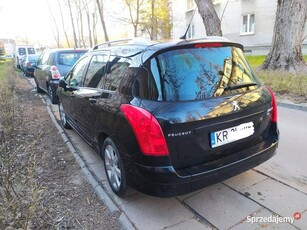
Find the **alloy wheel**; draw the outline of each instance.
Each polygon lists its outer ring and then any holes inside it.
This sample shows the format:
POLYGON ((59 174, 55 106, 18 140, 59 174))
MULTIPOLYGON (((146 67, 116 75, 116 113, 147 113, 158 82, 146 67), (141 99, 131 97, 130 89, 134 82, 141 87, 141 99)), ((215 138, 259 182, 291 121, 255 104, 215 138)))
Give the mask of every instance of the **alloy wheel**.
POLYGON ((121 172, 119 159, 116 150, 111 145, 107 145, 105 148, 105 155, 104 153, 105 159, 105 165, 107 174, 111 187, 116 191, 120 190, 121 183, 122 179, 122 174, 121 172))

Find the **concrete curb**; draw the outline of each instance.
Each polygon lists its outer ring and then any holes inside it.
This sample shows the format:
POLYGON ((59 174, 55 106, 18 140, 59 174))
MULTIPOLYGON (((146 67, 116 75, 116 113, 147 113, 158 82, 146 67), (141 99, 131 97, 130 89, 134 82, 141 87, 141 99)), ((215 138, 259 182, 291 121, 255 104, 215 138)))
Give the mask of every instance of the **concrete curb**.
POLYGON ((297 104, 290 102, 279 101, 278 103, 277 101, 278 106, 279 106, 287 108, 299 110, 307 112, 307 103, 301 104, 297 104))
MULTIPOLYGON (((88 168, 86 164, 82 158, 72 144, 67 136, 65 132, 62 128, 58 123, 52 111, 51 110, 49 105, 46 105, 47 110, 49 115, 51 119, 68 148, 75 158, 81 168, 82 173, 83 173, 88 181, 92 186, 94 189, 96 194, 99 198, 106 206, 111 213, 118 212, 120 213, 119 220, 119 221, 124 229, 135 229, 132 224, 127 217, 126 214, 119 209, 114 201, 112 200, 99 183, 96 178, 88 168)), ((40 96, 44 104, 48 104, 44 101, 43 97, 40 96)))

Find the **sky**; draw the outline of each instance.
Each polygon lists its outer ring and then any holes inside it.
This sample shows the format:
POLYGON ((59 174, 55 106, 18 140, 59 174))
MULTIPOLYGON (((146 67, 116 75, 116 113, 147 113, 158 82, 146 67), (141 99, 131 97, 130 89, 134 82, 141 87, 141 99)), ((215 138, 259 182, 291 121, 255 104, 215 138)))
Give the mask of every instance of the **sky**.
MULTIPOLYGON (((27 40, 37 46, 47 46, 51 47, 56 45, 52 29, 53 22, 48 5, 49 3, 53 13, 57 19, 60 32, 60 36, 63 36, 62 41, 64 40, 64 36, 60 21, 61 17, 58 8, 57 0, 0 0, 0 39, 27 40)), ((120 0, 107 0, 108 6, 112 10, 105 12, 105 18, 107 25, 109 36, 118 33, 123 30, 119 28, 122 23, 114 22, 115 16, 122 17, 124 8, 120 0), (119 11, 120 13, 114 14, 115 11, 119 11)), ((65 29, 68 34, 72 36, 71 22, 69 20, 65 22, 65 29)), ((102 28, 98 20, 97 29, 98 38, 103 38, 102 33, 102 28)), ((62 8, 67 20, 69 17, 69 13, 65 12, 65 8, 62 8)), ((89 0, 90 3, 95 3, 94 0, 89 0)))
MULTIPOLYGON (((54 39, 53 38, 52 31, 50 28, 51 21, 49 12, 47 2, 46 0, 0 0, 0 38, 9 38, 14 39, 18 37, 37 43, 52 43, 54 39)), ((57 3, 55 0, 50 0, 51 4, 57 3)))

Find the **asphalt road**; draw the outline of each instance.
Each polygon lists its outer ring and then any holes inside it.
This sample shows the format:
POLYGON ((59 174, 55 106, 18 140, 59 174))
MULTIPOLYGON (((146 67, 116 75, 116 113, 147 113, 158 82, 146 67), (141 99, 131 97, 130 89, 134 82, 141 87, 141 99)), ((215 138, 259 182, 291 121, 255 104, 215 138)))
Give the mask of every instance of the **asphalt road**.
MULTIPOLYGON (((197 229, 296 229, 307 229, 307 152, 306 148, 307 140, 307 112, 282 107, 278 107, 278 114, 280 134, 280 143, 277 154, 271 159, 256 168, 225 181, 193 193, 173 198, 164 199, 147 196, 132 190, 123 200, 114 195, 108 185, 101 160, 81 138, 72 130, 65 131, 71 144, 84 162, 83 167, 87 167, 96 180, 95 186, 101 187, 105 192, 99 196, 104 200, 111 198, 113 210, 115 206, 125 217, 123 223, 127 229, 197 229)), ((57 105, 51 105, 47 95, 42 95, 57 120, 59 119, 57 105)))

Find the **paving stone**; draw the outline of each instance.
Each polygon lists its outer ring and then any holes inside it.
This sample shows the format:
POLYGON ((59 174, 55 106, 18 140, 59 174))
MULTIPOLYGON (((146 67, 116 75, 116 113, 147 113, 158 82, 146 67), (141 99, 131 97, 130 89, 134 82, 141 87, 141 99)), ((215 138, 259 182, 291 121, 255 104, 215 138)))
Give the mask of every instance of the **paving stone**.
POLYGON ((245 229, 261 230, 265 229, 272 230, 294 230, 298 229, 296 228, 292 225, 290 223, 286 223, 266 222, 259 222, 261 221, 259 218, 257 222, 252 223, 253 217, 258 218, 256 217, 262 218, 260 217, 270 218, 274 218, 278 217, 277 215, 268 210, 264 208, 261 208, 261 209, 250 216, 250 218, 246 218, 242 223, 239 223, 235 226, 229 229, 234 230, 247 230, 245 229))
POLYGON ((170 230, 185 230, 189 229, 196 230, 212 230, 212 226, 208 224, 201 223, 197 220, 193 218, 180 223, 165 229, 170 230))
POLYGON ((242 220, 247 216, 251 214, 261 208, 258 204, 254 202, 240 194, 234 191, 228 187, 222 184, 214 185, 190 198, 183 201, 213 225, 219 229, 227 229, 233 226, 242 220))
MULTIPOLYGON (((303 213, 307 208, 307 195, 295 189, 271 179, 267 179, 263 181, 242 191, 246 194, 252 199, 256 201, 264 206, 270 210, 284 217, 293 217, 294 213, 297 212, 303 213)), ((294 225, 302 229, 307 229, 307 221, 303 222, 304 221, 295 221, 294 225)), ((307 218, 305 216, 305 212, 303 218, 307 218)))
POLYGON ((172 226, 179 223, 183 222, 193 217, 193 213, 192 213, 182 205, 179 201, 174 198, 159 198, 147 196, 132 202, 124 203, 122 206, 122 210, 128 214, 129 218, 135 225, 137 229, 155 230, 159 229, 163 229, 167 226, 172 226))
POLYGON ((238 191, 240 191, 249 187, 264 180, 269 178, 253 170, 250 170, 224 181, 223 182, 232 188, 238 191))

